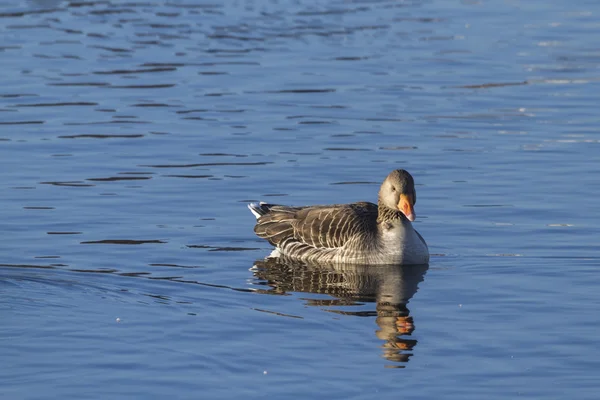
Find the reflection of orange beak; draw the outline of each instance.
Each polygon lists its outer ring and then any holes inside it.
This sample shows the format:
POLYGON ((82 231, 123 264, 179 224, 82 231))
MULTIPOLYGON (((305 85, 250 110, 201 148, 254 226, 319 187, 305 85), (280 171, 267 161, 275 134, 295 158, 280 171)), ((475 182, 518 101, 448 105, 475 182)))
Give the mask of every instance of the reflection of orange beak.
POLYGON ((414 202, 413 200, 413 196, 409 194, 401 194, 400 199, 398 204, 398 208, 410 221, 414 221, 416 216, 415 215, 413 207, 414 202))
POLYGON ((396 317, 396 325, 397 331, 399 335, 407 335, 412 333, 415 329, 412 317, 408 316, 404 317, 396 317))

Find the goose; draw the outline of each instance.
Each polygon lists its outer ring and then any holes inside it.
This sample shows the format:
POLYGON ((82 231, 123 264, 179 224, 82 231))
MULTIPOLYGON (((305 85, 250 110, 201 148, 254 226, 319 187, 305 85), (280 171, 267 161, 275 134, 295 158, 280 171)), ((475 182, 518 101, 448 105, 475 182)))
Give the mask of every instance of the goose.
POLYGON ((416 194, 413 177, 405 170, 399 169, 391 172, 383 182, 379 190, 378 203, 362 202, 348 204, 318 205, 299 207, 261 203, 251 203, 247 206, 257 219, 254 230, 258 237, 265 239, 272 245, 276 247, 271 257, 282 255, 302 261, 321 263, 388 264, 428 264, 429 260, 428 246, 423 238, 414 228, 411 222, 415 220, 414 206, 416 202, 416 194))

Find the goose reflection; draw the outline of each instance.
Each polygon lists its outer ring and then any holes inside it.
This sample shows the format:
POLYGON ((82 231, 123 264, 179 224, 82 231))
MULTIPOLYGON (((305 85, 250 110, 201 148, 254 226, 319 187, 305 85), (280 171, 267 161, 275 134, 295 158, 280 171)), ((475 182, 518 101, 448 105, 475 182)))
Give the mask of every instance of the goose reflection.
MULTIPOLYGON (((262 281, 261 285, 269 286, 270 289, 258 291, 269 294, 284 294, 288 292, 308 292, 333 296, 335 299, 308 299, 306 304, 316 306, 356 306, 366 302, 376 302, 375 311, 325 310, 337 314, 367 317, 375 316, 377 325, 376 336, 384 342, 382 346, 384 358, 395 363, 408 362, 417 343, 411 336, 416 327, 407 305, 409 301, 418 290, 418 284, 423 281, 428 265, 388 265, 316 264, 297 261, 280 257, 256 261, 252 270, 255 276, 262 281)), ((401 364, 393 365, 402 369, 401 364)))

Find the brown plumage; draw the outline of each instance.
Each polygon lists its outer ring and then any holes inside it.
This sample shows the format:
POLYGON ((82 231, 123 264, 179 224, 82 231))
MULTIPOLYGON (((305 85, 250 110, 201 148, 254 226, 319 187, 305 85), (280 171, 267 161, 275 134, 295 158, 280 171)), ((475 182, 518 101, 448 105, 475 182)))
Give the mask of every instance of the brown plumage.
POLYGON ((414 220, 413 208, 416 197, 413 177, 405 170, 396 170, 389 174, 380 189, 378 205, 369 202, 301 207, 292 207, 262 203, 248 206, 258 219, 254 230, 258 236, 267 240, 283 254, 290 257, 310 261, 376 263, 400 263, 423 264, 428 262, 429 255, 424 240, 412 227, 410 220, 414 220))

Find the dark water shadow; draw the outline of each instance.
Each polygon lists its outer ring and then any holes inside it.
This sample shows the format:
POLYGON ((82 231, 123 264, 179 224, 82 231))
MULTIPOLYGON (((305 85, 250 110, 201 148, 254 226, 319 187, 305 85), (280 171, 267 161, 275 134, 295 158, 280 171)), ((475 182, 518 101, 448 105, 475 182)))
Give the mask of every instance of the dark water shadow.
POLYGON ((257 260, 252 270, 254 276, 260 280, 257 284, 268 287, 256 291, 265 294, 284 295, 290 292, 298 292, 320 294, 325 294, 334 297, 330 299, 316 298, 302 298, 308 306, 322 307, 324 311, 344 315, 363 317, 374 317, 378 328, 374 333, 382 341, 383 357, 394 364, 385 367, 404 368, 402 364, 408 362, 417 343, 411 336, 416 327, 407 305, 416 292, 428 269, 428 265, 414 265, 410 266, 394 265, 311 264, 280 258, 257 260), (364 303, 375 303, 374 310, 365 310, 364 303))

